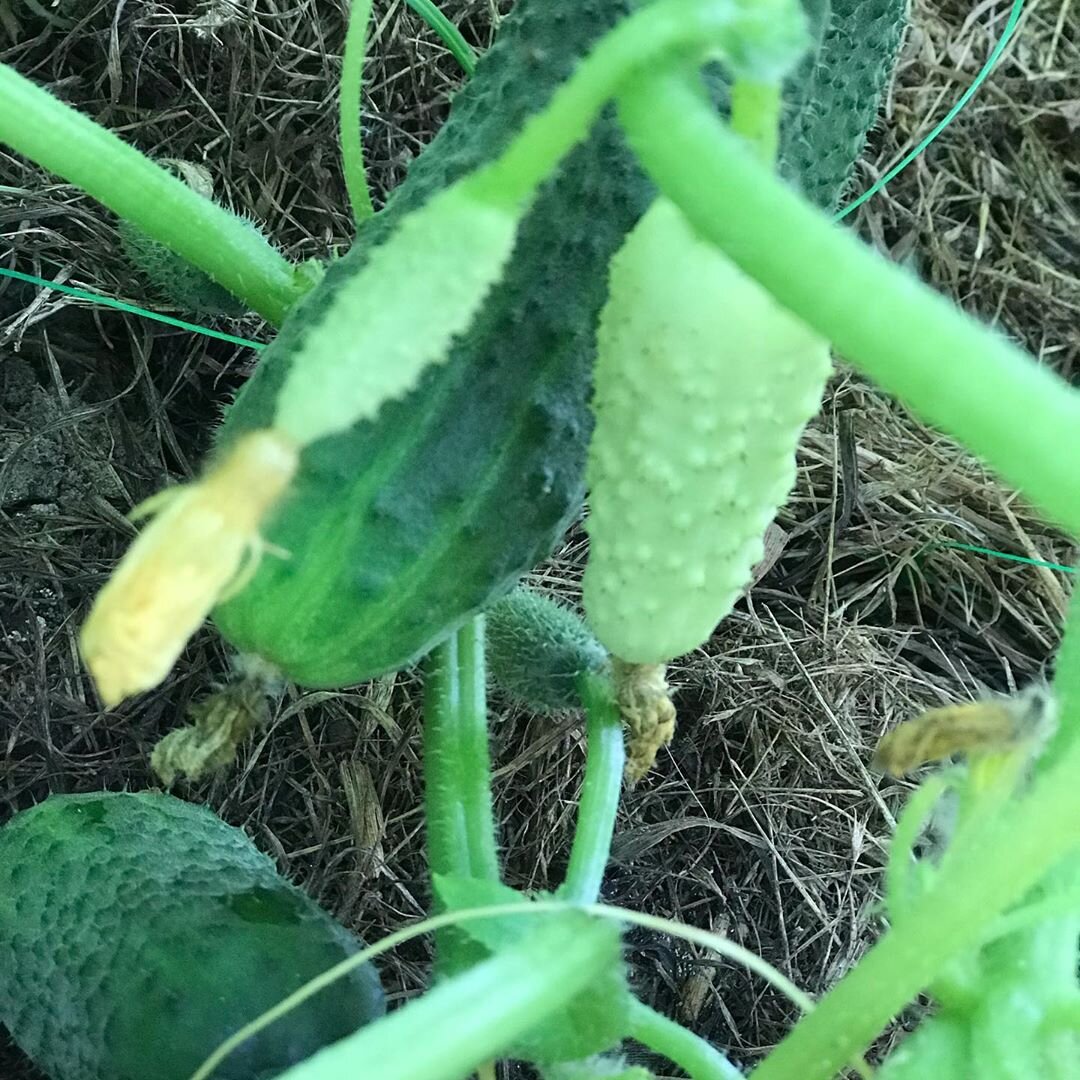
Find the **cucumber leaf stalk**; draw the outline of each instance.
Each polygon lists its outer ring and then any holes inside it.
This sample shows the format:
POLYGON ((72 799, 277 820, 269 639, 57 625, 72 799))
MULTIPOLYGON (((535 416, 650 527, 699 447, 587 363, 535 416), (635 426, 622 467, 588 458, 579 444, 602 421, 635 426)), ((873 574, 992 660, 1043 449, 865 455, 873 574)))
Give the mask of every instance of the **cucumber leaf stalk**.
POLYGON ((0 141, 82 189, 151 238, 210 275, 212 279, 276 326, 311 287, 311 267, 291 265, 251 224, 194 191, 182 181, 113 134, 7 66, 0 63, 0 141))

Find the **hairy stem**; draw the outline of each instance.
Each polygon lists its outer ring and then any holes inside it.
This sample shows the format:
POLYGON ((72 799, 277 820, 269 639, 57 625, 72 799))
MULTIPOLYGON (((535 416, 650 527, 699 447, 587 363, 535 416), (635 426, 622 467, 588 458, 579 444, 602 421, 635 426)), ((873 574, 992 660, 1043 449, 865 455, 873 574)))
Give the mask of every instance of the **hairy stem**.
POLYGON ((206 273, 274 325, 278 325, 310 284, 267 240, 240 219, 194 191, 183 182, 108 131, 7 66, 0 64, 0 140, 45 168, 80 187, 111 210, 206 273))
POLYGON ((632 145, 662 191, 680 207, 701 234, 711 240, 793 312, 835 344, 842 354, 927 420, 941 427, 982 457, 1055 520, 1080 535, 1080 393, 1021 351, 826 219, 776 179, 720 121, 696 85, 678 74, 642 77, 629 84, 621 100, 621 116, 632 145))
POLYGON ((366 175, 361 136, 361 91, 368 30, 371 14, 372 0, 353 0, 348 18, 339 91, 339 132, 344 178, 355 222, 359 224, 375 214, 366 175))
MULTIPOLYGON (((482 617, 476 617, 432 651, 425 664, 424 710, 424 752, 425 808, 429 870, 433 874, 499 881, 499 870, 490 784, 491 774, 487 740, 486 691, 482 617)), ((435 935, 440 970, 447 975, 471 966, 476 952, 467 938, 451 926, 435 935)))
POLYGON ((676 1064, 693 1080, 743 1080, 743 1073, 707 1041, 650 1007, 635 999, 630 1008, 630 1037, 676 1064))
POLYGON ((608 860, 621 790, 625 756, 625 748, 621 721, 610 679, 588 672, 580 678, 579 684, 587 712, 587 757, 577 822, 565 881, 559 891, 560 898, 579 903, 591 903, 597 900, 608 860))

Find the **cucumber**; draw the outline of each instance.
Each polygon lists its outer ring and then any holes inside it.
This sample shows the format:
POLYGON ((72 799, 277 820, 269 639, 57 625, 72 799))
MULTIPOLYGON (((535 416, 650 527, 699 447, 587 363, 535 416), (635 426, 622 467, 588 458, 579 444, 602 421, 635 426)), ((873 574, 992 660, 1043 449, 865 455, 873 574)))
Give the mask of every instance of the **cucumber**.
POLYGON ((595 406, 598 421, 590 450, 590 550, 583 583, 584 606, 590 627, 612 655, 632 665, 661 665, 702 645, 741 595, 763 553, 763 534, 795 483, 795 448, 805 425, 818 409, 830 367, 829 345, 793 316, 715 247, 700 239, 675 205, 661 195, 612 263, 611 296, 601 318, 595 406), (718 296, 730 301, 723 309, 714 300, 718 296))
MULTIPOLYGON (((264 559, 252 583, 214 612, 218 628, 232 644, 277 666, 285 676, 303 685, 335 688, 403 668, 506 590, 549 552, 582 505, 585 452, 591 429, 588 401, 597 317, 606 297, 606 265, 653 196, 610 118, 605 118, 544 188, 520 228, 511 266, 445 364, 429 370, 408 397, 385 405, 376 418, 306 447, 292 492, 266 526, 267 539, 289 557, 264 559)), ((382 212, 364 226, 353 248, 294 311, 227 415, 218 445, 273 423, 279 394, 304 339, 317 326, 341 287, 409 210, 501 151, 529 114, 543 107, 579 57, 629 9, 628 0, 518 0, 473 78, 455 99, 450 117, 382 212)), ((804 83, 823 65, 844 64, 847 53, 827 50, 825 37, 817 66, 802 75, 804 83)), ((844 103, 835 102, 833 121, 845 128, 844 103)), ((788 86, 792 101, 805 100, 805 85, 788 86)), ((831 38, 849 51, 858 34, 831 38)), ((801 163, 800 174, 813 182, 813 161, 801 163)))
MULTIPOLYGON (((299 890, 284 880, 240 830, 228 826, 208 810, 153 792, 56 796, 14 817, 0 832, 0 1019, 17 1043, 52 1080, 186 1080, 224 1039, 319 973, 357 951, 361 943, 299 890)), ((378 977, 370 964, 360 967, 242 1044, 214 1073, 215 1080, 266 1080, 384 1013, 378 977)))
MULTIPOLYGON (((582 504, 584 460, 591 425, 587 407, 596 317, 606 295, 605 266, 649 201, 650 190, 609 118, 566 161, 557 178, 545 186, 521 227, 511 267, 447 363, 428 371, 408 398, 387 404, 376 419, 307 447, 291 494, 267 529, 268 541, 290 553, 288 559, 265 558, 253 582, 214 614, 219 630, 236 646, 272 662, 290 679, 309 686, 340 687, 407 665, 547 555, 582 504)), ((520 0, 473 78, 457 96, 447 122, 384 209, 285 324, 226 417, 220 443, 272 423, 276 399, 297 348, 340 288, 409 210, 501 151, 529 114, 540 109, 587 49, 629 9, 625 0, 520 0)))
POLYGON ((537 712, 580 708, 582 704, 579 686, 579 678, 586 673, 603 671, 608 665, 608 654, 577 613, 545 594, 530 588, 518 587, 497 601, 485 613, 485 642, 488 667, 493 681, 511 698, 537 712))

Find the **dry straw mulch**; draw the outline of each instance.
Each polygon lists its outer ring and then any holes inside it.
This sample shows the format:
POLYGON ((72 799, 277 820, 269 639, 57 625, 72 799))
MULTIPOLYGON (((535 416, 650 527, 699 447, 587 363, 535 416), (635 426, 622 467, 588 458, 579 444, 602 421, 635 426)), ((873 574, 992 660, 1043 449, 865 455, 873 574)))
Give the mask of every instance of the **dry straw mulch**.
MULTIPOLYGON (((866 764, 879 733, 921 707, 1023 683, 1046 669, 1071 583, 1066 575, 948 547, 958 542, 1071 564, 1077 551, 966 455, 850 374, 840 373, 802 448, 798 489, 780 519, 772 564, 710 644, 674 669, 682 727, 654 773, 625 799, 605 898, 722 931, 753 948, 813 993, 826 989, 875 938, 879 874, 892 820, 906 787, 870 776, 866 764)), ((151 747, 228 668, 224 647, 209 630, 198 637, 164 688, 113 714, 100 713, 76 658, 75 631, 88 602, 131 535, 121 515, 166 479, 192 473, 218 408, 250 369, 251 353, 0 279, 0 819, 54 792, 148 786, 151 747)), ((206 163, 228 204, 254 214, 294 259, 324 254, 348 242, 349 226, 335 143, 334 95, 344 18, 336 1, 63 3, 48 24, 27 0, 0 0, 0 56, 147 151, 206 163)), ((1074 3, 1030 1, 1021 29, 989 83, 922 159, 859 213, 858 228, 879 247, 1074 379, 1080 342, 1080 163, 1080 18, 1074 3)), ((429 900, 423 855, 417 680, 407 673, 344 694, 286 692, 231 774, 179 790, 245 828, 287 873, 369 940, 422 914, 429 900)), ((533 719, 494 700, 493 748, 508 879, 524 888, 556 885, 564 867, 582 761, 580 718, 533 719)), ((0 260, 7 266, 134 300, 146 299, 120 259, 113 219, 73 189, 0 151, 0 260)), ((894 89, 857 181, 863 188, 920 138, 969 84, 1005 25, 1009 3, 919 2, 894 89)), ((453 61, 399 0, 379 3, 365 105, 366 147, 377 194, 390 190, 439 124, 459 77, 453 61)), ((633 934, 629 960, 643 995, 749 1062, 778 1040, 792 1019, 792 1008, 745 973, 655 935, 633 934)), ((424 985, 428 949, 414 943, 383 964, 387 988, 397 998, 424 985)), ((576 533, 536 578, 574 598, 585 545, 576 533)), ((499 16, 490 0, 454 0, 443 7, 481 49, 499 16)), ((0 1074, 13 1080, 36 1076, 14 1050, 0 1051, 0 1074)))

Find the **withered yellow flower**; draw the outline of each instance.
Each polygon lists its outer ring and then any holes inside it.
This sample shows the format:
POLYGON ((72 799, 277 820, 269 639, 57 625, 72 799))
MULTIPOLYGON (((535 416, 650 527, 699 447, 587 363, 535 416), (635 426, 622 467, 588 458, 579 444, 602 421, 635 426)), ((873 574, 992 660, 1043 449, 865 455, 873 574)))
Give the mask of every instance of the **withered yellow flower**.
POLYGON ((110 707, 161 682, 216 603, 248 582, 265 548, 260 532, 261 524, 286 491, 298 468, 299 450, 289 438, 270 428, 240 436, 200 480, 160 493, 135 510, 136 516, 153 515, 97 598, 79 637, 81 649, 105 706, 110 707))

